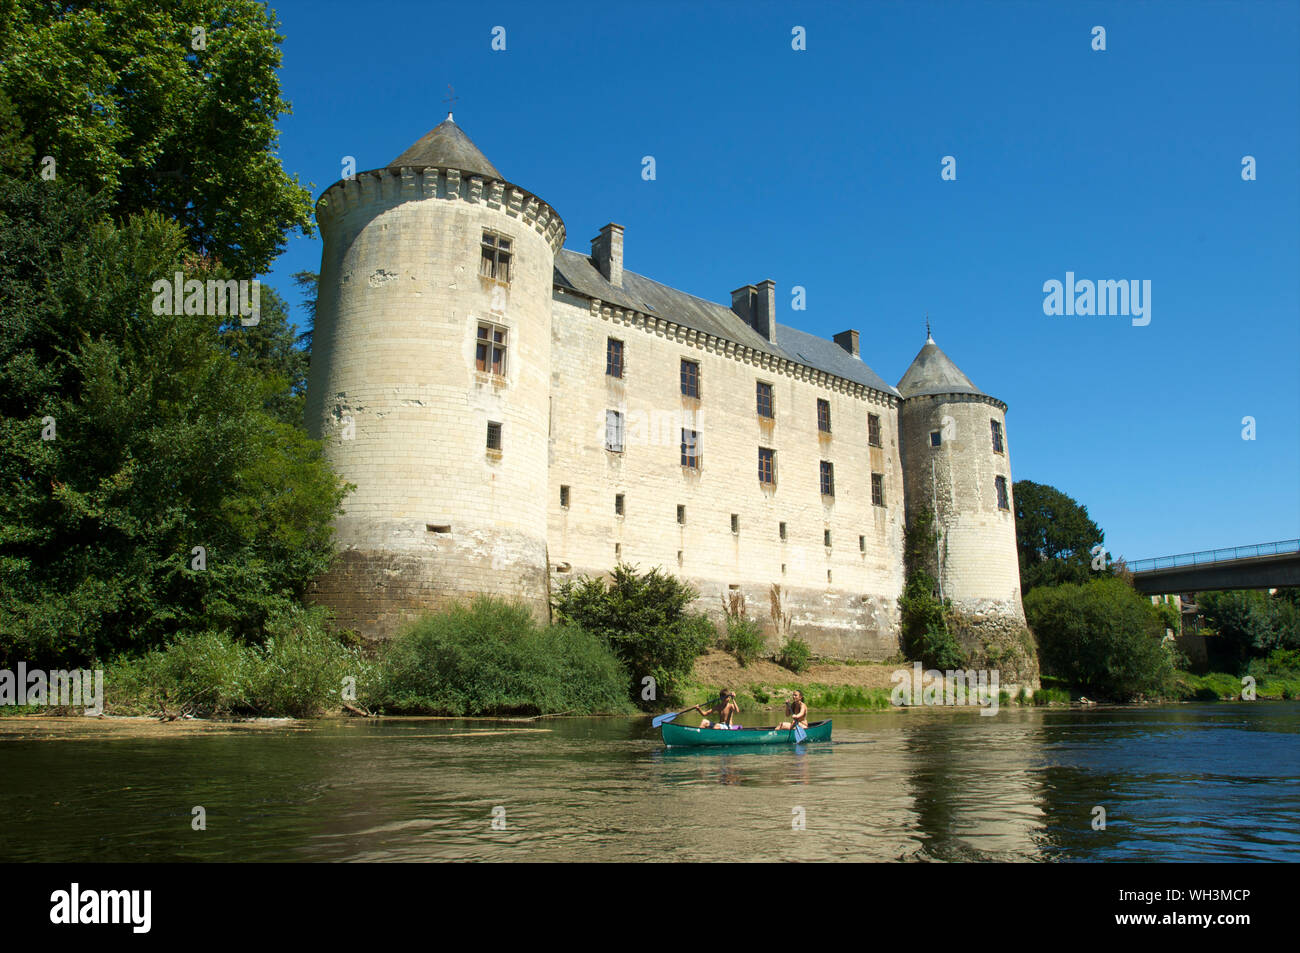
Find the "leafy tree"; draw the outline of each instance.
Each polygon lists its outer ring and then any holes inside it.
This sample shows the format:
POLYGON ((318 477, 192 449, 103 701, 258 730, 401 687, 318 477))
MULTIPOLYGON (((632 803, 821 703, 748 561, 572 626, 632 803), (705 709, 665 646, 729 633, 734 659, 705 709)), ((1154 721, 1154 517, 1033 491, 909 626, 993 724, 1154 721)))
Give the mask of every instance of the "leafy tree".
POLYGON ((256 0, 172 0, 162 5, 132 0, 74 0, 58 3, 0 2, 0 87, 28 132, 37 155, 55 158, 58 178, 79 183, 87 193, 104 195, 117 219, 155 209, 178 223, 191 250, 220 262, 242 279, 264 271, 283 248, 289 230, 311 231, 310 192, 285 172, 277 155, 277 118, 291 110, 281 97, 278 75, 281 39, 274 13, 256 0))
POLYGON ((1043 673, 1063 679, 1074 688, 1109 699, 1126 700, 1143 695, 1160 695, 1170 690, 1174 673, 1173 655, 1162 646, 1163 623, 1150 601, 1117 578, 1097 578, 1081 584, 1068 583, 1057 586, 1036 588, 1023 599, 1028 623, 1037 636, 1043 673))
POLYGON ((309 356, 298 344, 299 337, 289 322, 286 302, 273 290, 263 286, 260 291, 260 317, 257 324, 245 326, 238 315, 227 317, 220 327, 220 344, 236 362, 252 371, 261 378, 273 379, 279 383, 272 387, 265 403, 266 411, 278 421, 300 428, 304 426, 305 393, 309 356))
POLYGON ((1026 595, 1037 587, 1058 585, 1065 582, 1081 583, 1098 574, 1091 569, 1093 547, 1104 543, 1104 533, 1088 515, 1087 508, 1056 488, 1027 481, 1017 481, 1013 487, 1016 515, 1017 545, 1022 591, 1026 595))
POLYGON ((1262 589, 1200 593, 1197 598, 1208 626, 1218 634, 1218 653, 1225 662, 1241 667, 1252 659, 1266 656, 1276 649, 1300 649, 1300 609, 1287 589, 1272 595, 1262 589))
POLYGON ((656 568, 640 575, 632 566, 617 564, 608 586, 602 577, 585 577, 562 584, 554 604, 557 621, 572 622, 604 639, 629 669, 633 698, 649 710, 677 700, 684 680, 690 675, 696 658, 705 651, 716 630, 706 616, 686 611, 698 592, 677 578, 656 568), (656 687, 656 699, 642 699, 643 677, 653 677, 656 687))
POLYGON ((307 316, 307 324, 298 336, 298 342, 309 358, 312 345, 317 309, 319 278, 318 274, 310 271, 295 272, 291 277, 300 292, 303 306, 307 316))
POLYGON ((346 490, 324 464, 320 444, 267 411, 288 388, 284 377, 261 368, 248 345, 234 358, 222 345, 218 317, 153 313, 151 284, 182 266, 190 273, 219 278, 208 261, 189 257, 186 234, 157 214, 138 215, 117 227, 101 217, 105 202, 64 181, 0 178, 0 659, 67 665, 158 645, 180 630, 225 630, 241 638, 259 639, 266 621, 301 597, 308 579, 324 570, 332 556, 330 521, 346 490), (206 551, 206 568, 194 570, 194 546, 206 551))

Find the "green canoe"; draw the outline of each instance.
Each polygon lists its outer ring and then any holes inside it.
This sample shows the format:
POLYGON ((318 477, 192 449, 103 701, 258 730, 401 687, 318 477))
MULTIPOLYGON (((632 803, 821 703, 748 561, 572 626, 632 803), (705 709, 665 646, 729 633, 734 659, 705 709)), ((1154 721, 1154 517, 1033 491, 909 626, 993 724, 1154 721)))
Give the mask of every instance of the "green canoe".
MULTIPOLYGON (((779 731, 772 727, 729 730, 682 726, 672 723, 661 724, 662 739, 668 747, 688 746, 795 744, 793 730, 779 731)), ((828 720, 808 724, 806 741, 827 741, 831 740, 832 722, 828 720)))

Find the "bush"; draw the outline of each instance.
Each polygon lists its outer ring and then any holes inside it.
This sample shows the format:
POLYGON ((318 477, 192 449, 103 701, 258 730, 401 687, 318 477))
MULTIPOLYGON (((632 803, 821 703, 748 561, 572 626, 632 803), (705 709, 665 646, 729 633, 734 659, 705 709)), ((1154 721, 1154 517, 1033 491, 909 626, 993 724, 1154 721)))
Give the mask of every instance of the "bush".
POLYGON ((1286 589, 1273 594, 1257 590, 1208 592, 1197 595, 1208 624, 1218 635, 1217 641, 1226 656, 1222 661, 1240 672, 1251 659, 1263 657, 1278 649, 1300 651, 1300 610, 1286 589))
POLYGON ((491 715, 629 711, 627 671, 601 638, 570 623, 539 627, 526 606, 480 596, 467 605, 459 604, 419 619, 388 644, 382 656, 383 682, 375 702, 386 710, 443 715, 491 715))
POLYGON ((745 667, 763 656, 766 648, 766 640, 759 625, 754 621, 742 618, 727 618, 727 634, 723 645, 724 650, 732 654, 741 666, 745 667))
POLYGON ((585 577, 562 584, 553 605, 559 621, 572 623, 602 638, 626 667, 629 693, 647 710, 676 702, 697 658, 716 637, 716 628, 707 617, 686 610, 698 594, 692 587, 657 569, 639 575, 633 566, 617 565, 608 584, 603 579, 585 577), (655 698, 642 699, 642 678, 653 677, 656 689, 655 698))
POLYGON ((950 607, 933 596, 937 583, 931 571, 931 561, 936 539, 933 513, 924 507, 904 530, 905 586, 899 600, 903 652, 909 660, 919 660, 928 668, 944 670, 965 667, 966 655, 949 627, 946 615, 950 607))
POLYGON ((183 633, 167 646, 134 659, 120 658, 107 665, 105 675, 106 707, 118 714, 144 714, 162 712, 177 714, 224 715, 234 714, 309 717, 340 708, 344 676, 355 677, 359 694, 373 682, 372 667, 355 648, 346 647, 327 630, 325 610, 297 608, 280 613, 267 620, 267 641, 262 645, 249 645, 224 632, 183 633))
POLYGON ((792 635, 782 645, 776 657, 777 663, 797 674, 803 672, 809 667, 811 658, 811 649, 804 640, 792 635))
POLYGON ((1174 689, 1174 671, 1171 654, 1162 645, 1163 628, 1150 602, 1118 578, 1104 578, 1085 583, 1037 588, 1024 599, 1027 620, 1038 638, 1044 672, 1062 679, 1082 692, 1125 701, 1140 695, 1160 695, 1174 689))
POLYGON ((1036 706, 1043 706, 1059 704, 1070 704, 1071 696, 1068 690, 1053 688, 1041 688, 1032 695, 1032 703, 1036 706))

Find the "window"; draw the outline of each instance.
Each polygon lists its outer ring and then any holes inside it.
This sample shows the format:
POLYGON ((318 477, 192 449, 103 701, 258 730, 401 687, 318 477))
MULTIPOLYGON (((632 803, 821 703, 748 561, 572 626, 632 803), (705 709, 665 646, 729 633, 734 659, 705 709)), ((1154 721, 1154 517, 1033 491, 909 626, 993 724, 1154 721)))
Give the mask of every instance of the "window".
POLYGON ((930 443, 931 447, 939 447, 941 444, 941 434, 938 430, 930 433, 930 443))
POLYGON ((621 543, 615 543, 615 556, 616 562, 621 560, 621 556, 622 552, 621 547, 621 543))
POLYGON ((828 584, 832 582, 832 571, 828 569, 827 572, 827 580, 828 584))
POLYGON ((625 495, 620 493, 615 495, 615 511, 616 515, 621 516, 625 515, 625 508, 624 503, 625 499, 625 495))
POLYGON ((624 364, 624 342, 609 337, 607 344, 606 376, 622 379, 624 364))
POLYGON ((698 363, 682 359, 681 364, 681 392, 683 396, 694 398, 700 398, 700 371, 698 363))
POLYGON ((500 376, 505 375, 505 369, 507 338, 507 330, 501 326, 485 323, 480 323, 477 330, 476 351, 476 370, 500 376))
POLYGON ((606 410, 606 450, 622 453, 624 449, 624 424, 623 415, 620 411, 606 410))
POLYGON ((677 505, 677 523, 684 525, 686 522, 686 509, 684 505, 677 505))
POLYGON ((779 536, 780 540, 784 541, 788 539, 787 530, 787 524, 784 522, 779 522, 779 536))
POLYGON ((875 414, 868 414, 868 426, 869 446, 882 447, 882 437, 881 432, 880 417, 875 414))
POLYGON ((992 446, 995 453, 1004 453, 1003 438, 1001 424, 996 420, 991 420, 992 442, 992 446))
POLYGON ((884 506, 883 483, 883 474, 873 473, 871 476, 871 486, 872 504, 876 506, 884 506))
POLYGON ((507 283, 510 279, 511 251, 512 243, 510 239, 489 231, 483 231, 480 275, 507 283))
POLYGON ((700 465, 699 440, 699 433, 693 430, 681 429, 681 467, 693 469, 698 469, 700 465))
POLYGON ((820 490, 823 496, 834 496, 834 486, 833 463, 824 460, 820 462, 820 490))
POLYGON ((995 479, 995 484, 997 499, 997 505, 999 509, 1005 510, 1009 509, 1009 504, 1007 490, 1006 478, 998 475, 995 479))
POLYGON ((824 529, 824 545, 827 549, 832 547, 832 537, 830 529, 824 529))
POLYGON ((498 422, 489 422, 487 425, 487 436, 486 445, 488 450, 499 451, 502 449, 502 424, 498 422))
POLYGON ((759 483, 767 485, 774 485, 774 450, 760 447, 758 450, 758 463, 759 483))
POLYGON ((757 382, 756 389, 756 409, 758 416, 770 419, 774 417, 773 406, 773 391, 771 383, 757 382))
POLYGON ((864 535, 859 535, 859 544, 860 552, 865 553, 866 551, 866 539, 864 535))
POLYGON ((570 487, 566 485, 562 485, 560 488, 560 504, 562 508, 568 508, 570 504, 570 487))
POLYGON ((830 411, 829 402, 824 399, 818 399, 817 405, 818 425, 820 431, 828 433, 831 433, 830 411))
POLYGON ((835 465, 827 460, 822 460, 822 493, 823 497, 833 497, 835 494, 835 465))
POLYGON ((739 519, 738 514, 733 513, 730 518, 731 524, 731 533, 738 535, 739 533, 739 519))

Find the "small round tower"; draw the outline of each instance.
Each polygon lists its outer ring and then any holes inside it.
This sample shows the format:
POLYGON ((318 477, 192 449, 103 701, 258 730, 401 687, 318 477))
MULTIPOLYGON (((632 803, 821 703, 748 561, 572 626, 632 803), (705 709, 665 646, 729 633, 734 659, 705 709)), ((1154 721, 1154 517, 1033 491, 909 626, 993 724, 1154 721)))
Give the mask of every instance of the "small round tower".
POLYGON ((450 116, 385 167, 332 184, 316 204, 324 244, 307 395, 307 426, 312 436, 325 440, 327 457, 338 475, 355 486, 335 524, 340 559, 314 586, 313 599, 335 609, 339 622, 372 637, 385 637, 409 617, 474 593, 492 593, 527 602, 542 619, 549 613, 545 514, 550 386, 551 309, 554 257, 564 240, 564 222, 544 201, 507 181, 450 116))
POLYGON ((900 452, 904 469, 906 518, 910 526, 924 508, 934 513, 938 543, 935 558, 941 596, 951 601, 956 614, 957 635, 975 667, 1003 667, 1003 681, 1027 681, 1036 688, 1038 671, 1035 648, 1026 628, 1021 596, 1011 475, 1005 420, 1006 404, 980 391, 929 336, 897 387, 902 399, 900 414, 900 452))

